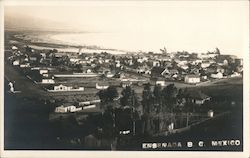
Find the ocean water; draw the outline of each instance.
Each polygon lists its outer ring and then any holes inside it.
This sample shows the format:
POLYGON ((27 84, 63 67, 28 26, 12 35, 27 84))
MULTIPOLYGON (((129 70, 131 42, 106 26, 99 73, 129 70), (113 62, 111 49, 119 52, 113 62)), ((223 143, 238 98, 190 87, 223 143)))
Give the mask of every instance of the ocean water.
MULTIPOLYGON (((48 34, 45 36, 41 36, 42 39, 53 43, 57 43, 74 45, 89 46, 97 46, 92 49, 88 49, 86 48, 82 50, 90 53, 106 51, 113 54, 119 54, 129 52, 141 52, 139 51, 147 52, 151 51, 157 53, 161 52, 160 49, 167 48, 167 52, 186 51, 190 53, 205 53, 209 51, 214 51, 217 46, 223 54, 228 54, 235 55, 241 57, 244 51, 243 44, 239 49, 235 49, 235 45, 230 43, 225 42, 215 38, 208 38, 205 36, 192 34, 184 36, 178 35, 178 36, 164 32, 157 31, 153 32, 142 32, 123 32, 101 33, 68 33, 48 34), (104 49, 116 49, 114 51, 104 49)), ((77 49, 73 51, 78 51, 77 49)))
POLYGON ((161 49, 165 46, 167 42, 163 39, 156 36, 158 35, 152 34, 124 33, 73 33, 71 34, 54 34, 49 37, 53 40, 60 41, 64 43, 77 45, 90 46, 95 46, 106 49, 114 49, 123 51, 128 52, 136 52, 143 51, 147 52, 149 51, 160 52, 160 48, 161 49))

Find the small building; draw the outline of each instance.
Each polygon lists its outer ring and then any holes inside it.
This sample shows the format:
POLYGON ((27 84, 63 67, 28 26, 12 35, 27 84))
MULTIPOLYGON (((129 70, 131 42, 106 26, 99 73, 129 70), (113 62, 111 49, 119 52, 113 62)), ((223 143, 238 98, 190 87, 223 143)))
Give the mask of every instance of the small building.
POLYGON ((196 75, 186 75, 184 80, 186 84, 187 83, 192 84, 200 83, 200 76, 196 75))
POLYGON ((14 46, 13 45, 11 49, 14 50, 18 50, 18 47, 14 46))
POLYGON ((121 83, 123 89, 124 88, 125 88, 132 85, 132 82, 128 81, 125 81, 121 83))
POLYGON ((14 60, 12 64, 15 66, 18 66, 20 63, 20 61, 18 60, 14 60))
POLYGON ((89 109, 96 108, 96 105, 94 104, 90 105, 87 105, 82 107, 82 109, 89 109))
POLYGON ((201 67, 204 68, 206 68, 210 66, 212 64, 209 62, 203 62, 202 64, 201 62, 201 67))
POLYGON ((180 65, 180 66, 183 70, 187 70, 189 68, 188 65, 180 65))
POLYGON ((163 76, 170 73, 169 69, 167 68, 165 68, 161 73, 162 77, 163 76))
POLYGON ((238 72, 234 72, 231 76, 230 74, 230 77, 240 77, 243 76, 239 73, 238 72))
POLYGON ((108 85, 101 84, 100 86, 100 83, 96 83, 96 89, 101 90, 102 90, 106 89, 110 86, 108 85))
POLYGON ((208 117, 212 118, 214 115, 214 114, 213 110, 209 110, 208 113, 208 117))
POLYGON ((153 61, 153 67, 159 67, 160 65, 160 61, 153 61))
POLYGON ((44 74, 48 74, 48 69, 40 69, 39 72, 41 75, 44 74))
POLYGON ((55 108, 55 112, 57 113, 61 113, 74 112, 82 110, 82 107, 77 108, 77 107, 71 104, 66 104, 68 103, 64 104, 55 108))
POLYGON ((49 74, 47 73, 43 73, 42 76, 45 77, 49 77, 49 74))
POLYGON ((188 94, 187 93, 188 100, 195 104, 200 105, 204 104, 206 102, 204 101, 208 101, 212 98, 208 96, 200 91, 194 90, 192 91, 187 92, 188 94))
POLYGON ((176 69, 170 69, 169 72, 170 75, 178 74, 180 72, 176 69))
POLYGON ((106 77, 109 78, 115 77, 114 76, 115 74, 110 72, 110 71, 106 73, 106 77))
POLYGON ((220 72, 219 72, 215 74, 211 74, 211 78, 218 79, 219 79, 223 78, 223 74, 220 72))
POLYGON ((22 68, 25 68, 30 67, 30 63, 26 62, 24 63, 23 63, 19 65, 21 69, 22 68))
POLYGON ((30 56, 29 59, 31 61, 37 61, 37 57, 35 56, 30 56))
POLYGON ((60 84, 58 85, 54 85, 52 90, 47 90, 50 92, 57 92, 72 91, 84 91, 84 87, 76 87, 75 85, 75 87, 68 85, 70 86, 60 84))
POLYGON ((42 78, 41 83, 46 84, 54 84, 55 83, 53 75, 52 77, 46 77, 42 78))
POLYGON ((216 72, 219 72, 224 73, 225 71, 225 69, 223 67, 219 66, 218 65, 216 72))
POLYGON ((145 74, 150 75, 151 75, 151 70, 149 69, 145 71, 145 74))
POLYGON ((163 80, 159 80, 158 81, 157 80, 155 84, 157 85, 164 86, 166 85, 166 82, 163 80))

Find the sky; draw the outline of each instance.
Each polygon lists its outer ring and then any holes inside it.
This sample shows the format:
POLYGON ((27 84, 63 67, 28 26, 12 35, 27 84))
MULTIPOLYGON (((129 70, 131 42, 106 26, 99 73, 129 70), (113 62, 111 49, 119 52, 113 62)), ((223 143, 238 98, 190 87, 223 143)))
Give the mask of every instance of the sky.
MULTIPOLYGON (((76 30, 87 32, 102 33, 117 33, 131 35, 131 41, 122 41, 131 45, 141 47, 151 45, 153 49, 166 46, 169 51, 185 50, 193 52, 201 52, 212 51, 217 47, 223 52, 240 56, 244 53, 244 48, 247 44, 249 24, 248 17, 248 1, 166 1, 150 2, 146 1, 128 2, 102 2, 87 2, 76 5, 72 3, 69 5, 46 5, 38 6, 34 5, 24 6, 5 6, 5 20, 11 21, 14 26, 14 20, 18 21, 18 26, 28 27, 61 28, 76 30), (144 42, 139 42, 139 40, 144 42)), ((115 44, 113 40, 106 44, 112 43, 115 44)), ((119 46, 118 41, 116 41, 119 46)))

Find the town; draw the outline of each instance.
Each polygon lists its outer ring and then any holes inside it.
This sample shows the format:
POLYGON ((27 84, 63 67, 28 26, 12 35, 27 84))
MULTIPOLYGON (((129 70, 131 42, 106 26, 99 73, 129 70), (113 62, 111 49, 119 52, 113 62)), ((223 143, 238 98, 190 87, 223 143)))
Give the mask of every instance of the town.
MULTIPOLYGON (((56 137, 58 142, 71 144, 89 149, 125 149, 143 136, 148 137, 170 136, 187 131, 192 127, 198 126, 204 122, 213 121, 228 114, 236 104, 242 104, 242 100, 235 100, 226 98, 222 99, 208 94, 204 91, 207 87, 231 83, 240 80, 242 83, 243 69, 243 59, 237 57, 232 55, 225 55, 220 52, 219 48, 215 48, 214 51, 200 54, 196 53, 191 53, 184 51, 168 52, 165 47, 158 52, 142 52, 118 54, 117 55, 104 52, 89 53, 80 46, 77 53, 73 52, 65 52, 54 49, 37 49, 27 45, 14 44, 8 43, 5 47, 5 60, 7 65, 12 67, 36 86, 35 91, 40 91, 44 104, 49 104, 52 109, 49 114, 49 121, 55 124, 62 121, 65 127, 61 127, 56 137)), ((17 87, 21 84, 18 80, 11 80, 7 74, 4 78, 8 80, 9 87, 8 92, 17 95, 25 93, 17 87)))

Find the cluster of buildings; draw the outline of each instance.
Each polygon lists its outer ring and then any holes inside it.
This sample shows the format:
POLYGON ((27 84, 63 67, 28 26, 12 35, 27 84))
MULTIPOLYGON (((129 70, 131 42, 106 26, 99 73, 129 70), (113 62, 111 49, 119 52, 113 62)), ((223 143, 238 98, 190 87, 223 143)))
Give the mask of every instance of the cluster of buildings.
POLYGON ((184 52, 178 52, 161 54, 147 53, 139 54, 132 56, 126 56, 121 59, 127 69, 134 72, 147 76, 169 80, 183 81, 184 83, 194 84, 198 83, 212 79, 218 79, 230 77, 237 77, 242 76, 243 70, 243 60, 232 55, 220 55, 218 48, 213 52, 209 52, 201 54, 192 53, 184 52))
MULTIPOLYGON (((78 53, 71 53, 59 52, 56 50, 44 50, 40 51, 32 49, 28 45, 22 52, 17 46, 12 46, 13 56, 9 57, 9 59, 13 65, 18 66, 23 69, 30 68, 37 81, 44 84, 55 84, 55 78, 97 77, 104 76, 107 78, 120 78, 121 86, 124 87, 130 85, 134 82, 138 82, 138 78, 126 78, 124 74, 129 73, 136 73, 138 77, 142 76, 148 80, 156 80, 157 83, 163 86, 165 85, 163 81, 176 81, 191 84, 196 84, 214 79, 219 79, 231 77, 238 77, 243 75, 243 60, 232 55, 222 55, 217 47, 214 51, 201 54, 182 52, 165 53, 157 54, 152 52, 146 53, 125 54, 113 55, 105 52, 99 53, 83 53, 81 48, 78 53)), ((98 82, 95 88, 100 89, 106 88, 108 86, 99 86, 98 82)), ((63 89, 71 90, 73 89, 64 87, 63 89)), ((55 86, 54 88, 55 92, 57 89, 55 86)))
MULTIPOLYGON (((209 52, 201 54, 182 52, 178 52, 168 53, 164 52, 157 54, 152 52, 146 53, 125 54, 113 55, 105 52, 99 53, 83 53, 81 48, 78 53, 64 52, 59 52, 56 50, 35 50, 28 46, 24 48, 19 48, 16 46, 11 46, 12 55, 8 57, 9 61, 15 66, 23 70, 36 82, 41 84, 48 85, 46 88, 48 92, 84 91, 85 87, 72 83, 57 83, 55 79, 58 78, 74 78, 91 77, 106 78, 109 82, 109 84, 98 82, 95 84, 95 88, 99 90, 108 89, 110 82, 119 81, 121 86, 124 88, 135 83, 145 83, 154 80, 156 85, 166 86, 166 81, 175 81, 190 84, 196 84, 215 79, 219 79, 231 77, 240 77, 243 73, 243 60, 231 55, 222 55, 217 47, 214 52, 209 52), (132 79, 131 74, 138 77, 132 79), (128 73, 130 77, 125 77, 128 73)), ((56 108, 55 112, 72 112, 82 110, 84 108, 72 105, 63 105, 56 108)), ((210 98, 200 94, 196 94, 203 98, 201 102, 210 98)), ((89 107, 93 107, 91 104, 89 107)))

